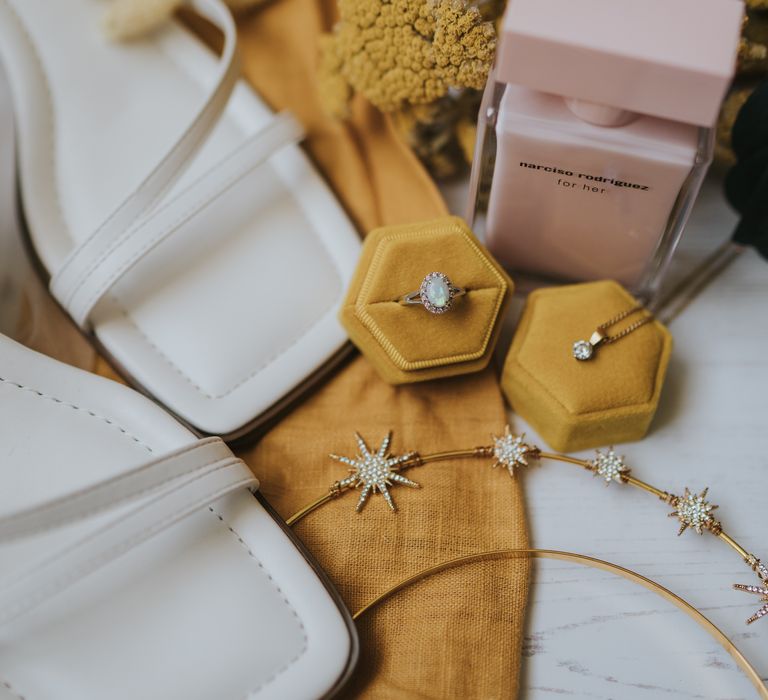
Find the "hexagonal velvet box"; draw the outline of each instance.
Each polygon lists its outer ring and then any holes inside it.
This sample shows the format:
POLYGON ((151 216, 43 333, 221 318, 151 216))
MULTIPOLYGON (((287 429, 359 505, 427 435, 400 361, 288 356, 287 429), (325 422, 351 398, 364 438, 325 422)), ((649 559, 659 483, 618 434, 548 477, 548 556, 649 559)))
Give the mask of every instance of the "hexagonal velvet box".
POLYGON ((457 217, 445 217, 433 221, 375 229, 366 237, 360 260, 340 313, 340 319, 352 340, 388 383, 401 384, 479 371, 488 364, 500 331, 500 321, 512 295, 513 285, 509 277, 475 237, 464 221, 457 217), (411 293, 416 297, 413 304, 401 304, 402 298, 411 293), (457 289, 467 290, 464 294, 456 294, 457 289))
MULTIPOLYGON (((503 369, 502 388, 513 409, 527 421, 553 449, 563 452, 574 451, 641 439, 646 433, 657 408, 672 346, 672 337, 658 320, 645 324, 614 343, 597 347, 591 359, 580 361, 574 357, 574 341, 589 339, 596 328, 621 312, 633 308, 638 302, 620 285, 612 280, 536 290, 529 296, 503 369)), ((616 332, 629 325, 637 317, 629 317, 608 331, 616 332)))

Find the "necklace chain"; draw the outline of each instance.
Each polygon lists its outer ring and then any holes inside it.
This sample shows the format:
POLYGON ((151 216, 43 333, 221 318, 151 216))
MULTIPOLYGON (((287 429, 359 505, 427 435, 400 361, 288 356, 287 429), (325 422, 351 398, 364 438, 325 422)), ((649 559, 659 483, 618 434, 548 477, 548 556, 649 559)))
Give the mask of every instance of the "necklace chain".
POLYGON ((607 344, 614 342, 626 336, 653 319, 653 314, 647 311, 643 305, 639 304, 632 308, 622 311, 608 321, 598 326, 597 330, 605 334, 603 342, 607 344), (628 327, 613 335, 608 335, 605 331, 620 321, 640 311, 646 311, 644 317, 632 323, 628 327))
POLYGON ((622 311, 597 327, 589 340, 577 340, 572 347, 572 356, 579 361, 586 361, 592 357, 596 348, 603 344, 611 344, 621 339, 653 320, 653 314, 641 304, 636 305, 622 311), (626 318, 639 312, 643 312, 643 316, 612 336, 608 333, 608 329, 626 318))

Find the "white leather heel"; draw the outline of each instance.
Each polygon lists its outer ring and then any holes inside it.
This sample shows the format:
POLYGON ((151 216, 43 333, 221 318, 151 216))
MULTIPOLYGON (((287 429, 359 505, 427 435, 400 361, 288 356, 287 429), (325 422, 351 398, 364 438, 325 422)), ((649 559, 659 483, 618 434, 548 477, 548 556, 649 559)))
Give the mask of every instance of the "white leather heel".
POLYGON ((358 648, 351 619, 330 587, 257 498, 257 479, 219 438, 198 439, 150 401, 127 388, 50 360, 0 336, 0 677, 0 698, 103 700, 170 699, 315 698, 330 694, 348 676, 358 648))
POLYGON ((124 45, 109 44, 96 28, 104 5, 96 0, 0 0, 0 53, 8 74, 17 120, 20 190, 31 245, 51 278, 51 292, 81 328, 93 337, 124 375, 198 432, 238 437, 264 421, 321 372, 347 344, 336 314, 359 251, 359 239, 342 209, 297 144, 302 132, 290 115, 275 115, 237 76, 235 29, 229 12, 219 0, 193 0, 191 4, 223 30, 225 47, 219 59, 176 23, 148 39, 124 45))

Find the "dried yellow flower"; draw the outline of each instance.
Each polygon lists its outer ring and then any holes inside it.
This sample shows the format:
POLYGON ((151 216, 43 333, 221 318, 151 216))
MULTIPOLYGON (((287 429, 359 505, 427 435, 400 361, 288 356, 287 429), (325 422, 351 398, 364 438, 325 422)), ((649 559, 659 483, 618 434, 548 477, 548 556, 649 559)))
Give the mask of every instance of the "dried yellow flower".
POLYGON ((335 39, 330 35, 325 35, 320 37, 320 57, 319 74, 322 87, 319 95, 322 107, 327 114, 340 119, 346 119, 349 115, 349 102, 352 96, 352 90, 349 84, 342 74, 342 58, 336 50, 335 39))
POLYGON ((489 72, 496 46, 496 35, 492 23, 484 21, 479 11, 462 0, 339 0, 340 21, 323 43, 320 76, 321 91, 327 108, 335 115, 343 116, 350 90, 360 93, 381 110, 390 112, 408 105, 428 104, 444 96, 452 88, 482 88, 489 72), (344 84, 349 87, 346 93, 339 87, 344 84))
POLYGON ((746 15, 742 30, 742 37, 739 48, 736 79, 722 106, 716 131, 716 143, 715 158, 717 162, 730 167, 735 163, 735 157, 731 149, 730 134, 738 112, 756 86, 768 76, 768 11, 768 0, 748 0, 746 15))

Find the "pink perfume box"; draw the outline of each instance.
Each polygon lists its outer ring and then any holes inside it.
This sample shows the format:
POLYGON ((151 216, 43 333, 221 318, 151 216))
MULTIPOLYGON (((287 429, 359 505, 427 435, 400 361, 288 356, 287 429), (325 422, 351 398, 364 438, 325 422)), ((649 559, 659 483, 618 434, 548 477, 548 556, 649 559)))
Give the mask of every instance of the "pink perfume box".
POLYGON ((550 0, 512 0, 515 9, 505 14, 497 62, 497 80, 567 97, 572 97, 690 124, 710 126, 715 122, 721 101, 730 82, 744 10, 739 0, 550 0))

